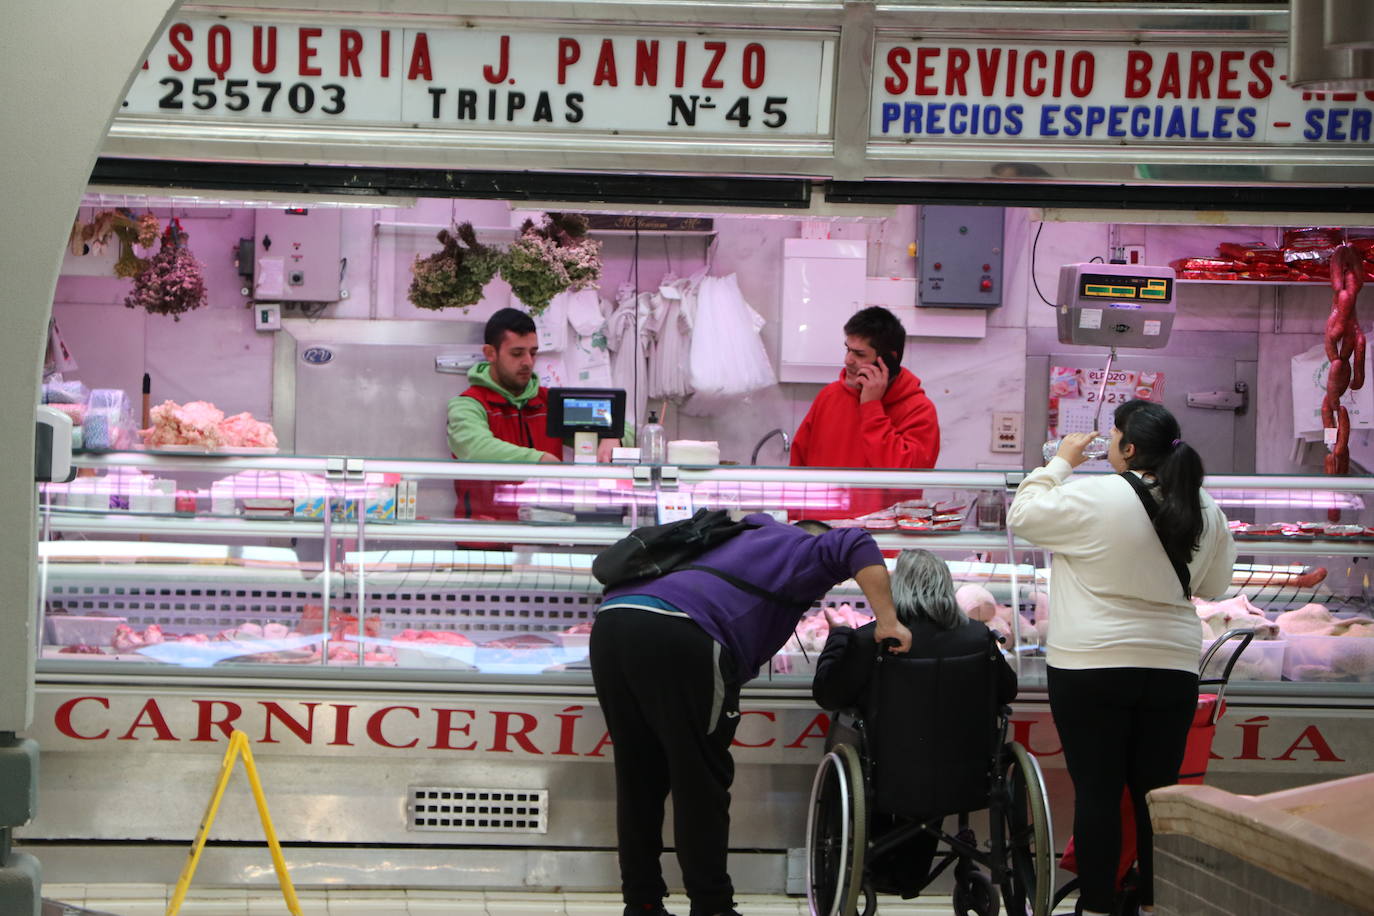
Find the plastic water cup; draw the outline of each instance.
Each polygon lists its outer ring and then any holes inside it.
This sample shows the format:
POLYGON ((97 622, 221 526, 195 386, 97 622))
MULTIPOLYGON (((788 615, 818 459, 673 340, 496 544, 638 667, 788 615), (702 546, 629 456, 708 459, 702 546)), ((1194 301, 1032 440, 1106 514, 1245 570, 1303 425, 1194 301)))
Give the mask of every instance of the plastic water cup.
MULTIPOLYGON (((1091 459, 1101 459, 1107 456, 1110 446, 1110 439, 1103 436, 1096 436, 1088 444, 1084 450, 1084 455, 1091 459)), ((1042 456, 1044 460, 1048 461, 1055 456, 1062 441, 1062 437, 1055 437, 1046 441, 1042 447, 1042 456)))

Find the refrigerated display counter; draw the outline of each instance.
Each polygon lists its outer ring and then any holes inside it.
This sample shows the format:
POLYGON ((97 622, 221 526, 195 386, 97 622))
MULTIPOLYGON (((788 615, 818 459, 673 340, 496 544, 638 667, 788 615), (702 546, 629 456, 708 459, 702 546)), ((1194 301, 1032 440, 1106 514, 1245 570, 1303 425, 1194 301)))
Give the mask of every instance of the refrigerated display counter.
MULTIPOLYGON (((261 768, 274 820, 299 883, 616 887, 611 747, 595 701, 587 661, 587 634, 601 591, 589 568, 596 551, 655 518, 660 503, 824 518, 869 529, 889 559, 909 546, 929 549, 949 562, 958 586, 976 589, 969 602, 999 630, 1022 682, 1013 720, 1016 737, 1042 759, 1061 833, 1068 829, 1071 796, 1045 699, 1041 637, 1054 613, 1048 602, 1048 557, 1000 526, 1018 474, 1001 471, 868 471, 789 468, 520 465, 270 455, 232 456, 115 452, 77 456, 84 475, 71 484, 45 484, 40 519, 41 649, 33 735, 44 747, 38 815, 19 838, 40 847, 51 880, 113 878, 134 859, 176 865, 197 824, 232 730, 246 732, 261 768), (398 518, 409 483, 446 487, 454 480, 487 480, 518 512, 518 523, 398 518), (846 516, 852 491, 885 489, 893 508, 864 518, 846 516), (169 508, 152 479, 174 479, 177 498, 169 508)), ((1266 791, 1368 770, 1374 763, 1367 719, 1374 709, 1374 651, 1366 569, 1374 544, 1365 497, 1374 480, 1288 477, 1214 477, 1207 485, 1235 522, 1242 552, 1227 601, 1198 605, 1208 635, 1247 616, 1262 631, 1235 671, 1208 781, 1235 791, 1266 791), (1328 511, 1340 508, 1342 527, 1329 529, 1328 511)), ((828 723, 810 699, 810 672, 826 634, 821 604, 861 619, 868 612, 858 587, 847 581, 816 604, 766 672, 746 687, 736 749, 731 866, 741 893, 798 890, 808 789, 828 723)), ((273 880, 249 842, 262 839, 255 811, 238 785, 215 825, 203 880, 238 884, 273 880)))

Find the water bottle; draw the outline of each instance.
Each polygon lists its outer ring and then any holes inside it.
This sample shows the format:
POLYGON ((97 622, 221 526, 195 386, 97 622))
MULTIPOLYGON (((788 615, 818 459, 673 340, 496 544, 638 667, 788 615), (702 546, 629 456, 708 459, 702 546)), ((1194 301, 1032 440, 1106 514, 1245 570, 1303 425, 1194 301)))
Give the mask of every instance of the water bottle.
POLYGON ((648 421, 641 429, 639 435, 639 444, 641 459, 641 463, 654 464, 662 464, 666 462, 667 445, 665 429, 658 423, 658 414, 654 411, 649 411, 648 421))
MULTIPOLYGON (((1084 449, 1084 456, 1090 459, 1101 459, 1107 456, 1110 446, 1110 438, 1100 435, 1093 438, 1084 449)), ((1042 457, 1047 462, 1055 456, 1062 441, 1062 437, 1053 437, 1045 442, 1042 447, 1042 457)))

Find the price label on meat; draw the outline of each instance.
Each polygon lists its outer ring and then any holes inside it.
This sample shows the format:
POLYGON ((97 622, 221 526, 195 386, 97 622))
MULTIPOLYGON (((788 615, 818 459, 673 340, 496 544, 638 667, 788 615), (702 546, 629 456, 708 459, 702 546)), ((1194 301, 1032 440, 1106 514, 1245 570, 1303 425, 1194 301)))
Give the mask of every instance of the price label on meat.
POLYGON ((738 136, 816 136, 829 134, 834 39, 822 37, 775 38, 764 34, 689 32, 610 34, 573 31, 542 33, 478 29, 378 28, 185 19, 175 22, 157 42, 124 101, 120 116, 280 122, 303 121, 428 129, 622 132, 738 136))
POLYGON ((1064 42, 1060 45, 1007 42, 887 41, 876 47, 870 131, 874 140, 993 144, 1037 142, 1074 145, 1204 144, 1213 145, 1295 145, 1324 144, 1368 147, 1374 140, 1374 92, 1315 93, 1291 89, 1287 84, 1287 51, 1284 45, 1207 47, 1166 44, 1064 42))

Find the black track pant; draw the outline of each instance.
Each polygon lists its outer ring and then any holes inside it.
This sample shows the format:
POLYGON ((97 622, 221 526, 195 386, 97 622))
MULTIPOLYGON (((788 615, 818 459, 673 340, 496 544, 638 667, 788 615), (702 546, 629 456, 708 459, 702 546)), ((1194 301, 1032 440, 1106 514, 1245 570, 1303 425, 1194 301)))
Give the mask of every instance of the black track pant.
POLYGON ((1049 701, 1075 794, 1073 834, 1079 869, 1081 908, 1101 912, 1112 912, 1121 842, 1120 804, 1123 788, 1129 785, 1135 808, 1141 904, 1153 904, 1153 834, 1144 795, 1153 789, 1176 783, 1197 702, 1198 675, 1178 670, 1141 668, 1064 669, 1048 668, 1049 701))
POLYGON ((729 655, 690 619, 633 608, 608 607, 598 612, 590 638, 590 660, 597 695, 614 745, 619 859, 624 902, 638 905, 655 903, 667 895, 660 865, 665 800, 671 791, 674 809, 674 842, 693 916, 710 916, 733 909, 733 887, 727 871, 730 789, 735 769, 729 748, 738 722, 739 687, 729 655))

